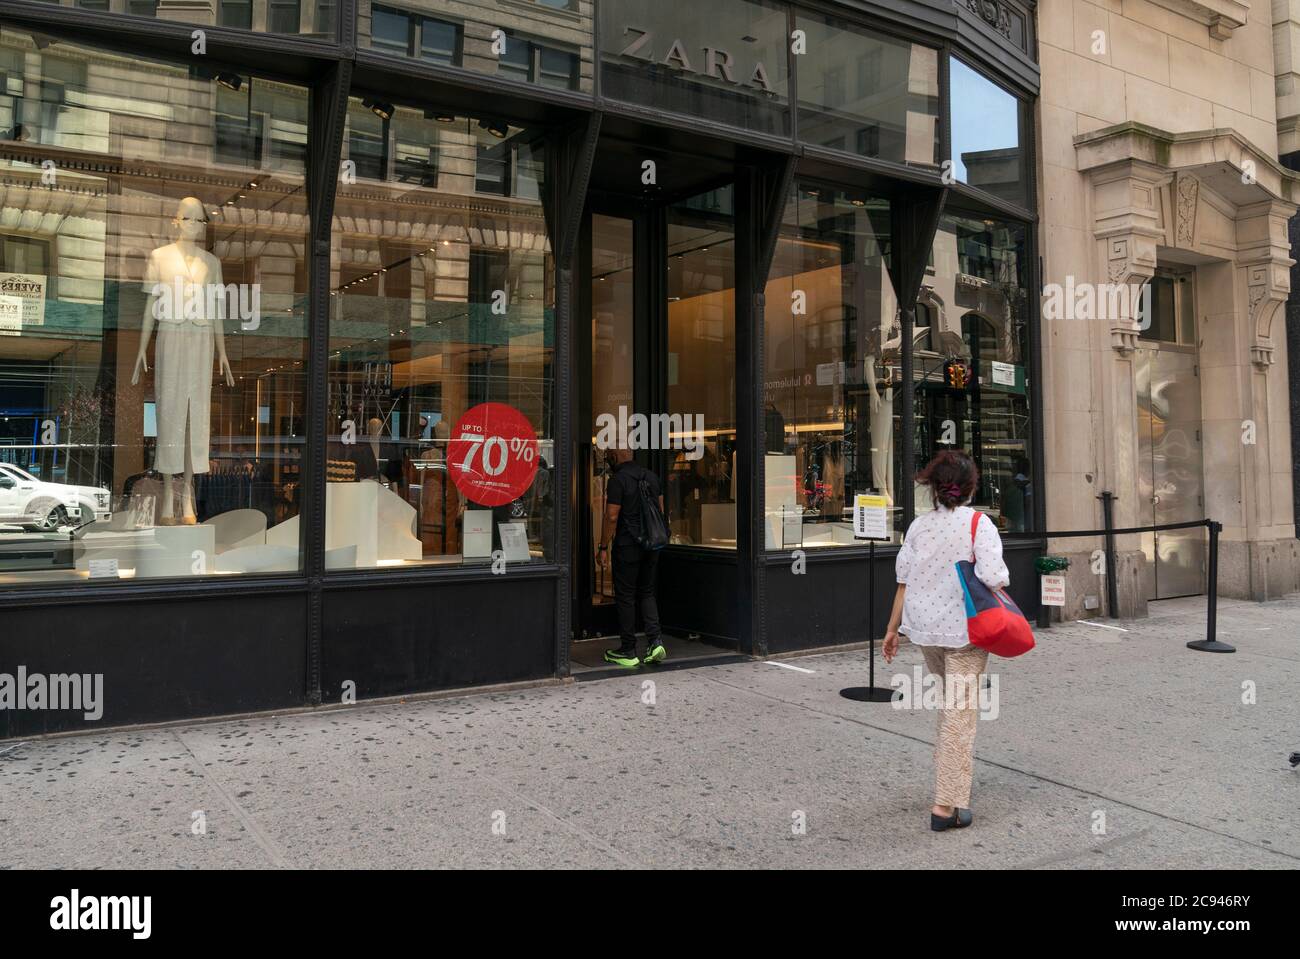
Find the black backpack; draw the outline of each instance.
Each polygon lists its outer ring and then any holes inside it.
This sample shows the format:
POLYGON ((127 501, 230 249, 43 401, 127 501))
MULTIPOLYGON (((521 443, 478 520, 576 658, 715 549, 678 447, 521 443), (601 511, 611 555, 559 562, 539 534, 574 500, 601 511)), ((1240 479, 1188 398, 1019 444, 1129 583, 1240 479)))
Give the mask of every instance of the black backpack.
POLYGON ((655 551, 663 549, 669 543, 669 531, 666 521, 645 471, 643 470, 638 481, 640 512, 640 532, 632 534, 638 545, 645 551, 655 551))

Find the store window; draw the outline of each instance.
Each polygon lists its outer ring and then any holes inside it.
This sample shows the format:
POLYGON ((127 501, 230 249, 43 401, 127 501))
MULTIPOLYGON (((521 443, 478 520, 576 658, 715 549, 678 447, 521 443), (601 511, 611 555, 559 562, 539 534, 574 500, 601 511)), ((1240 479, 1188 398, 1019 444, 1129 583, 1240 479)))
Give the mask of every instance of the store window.
POLYGON ((544 141, 538 130, 358 96, 348 110, 347 150, 395 152, 391 166, 358 158, 358 182, 339 181, 334 222, 329 361, 326 566, 331 569, 539 562, 550 558, 554 533, 554 265, 540 195, 545 178, 544 141))
POLYGON ((6 29, 0 32, 0 159, 6 185, 0 239, 0 583, 70 582, 298 571, 301 563, 297 520, 305 423, 306 249, 308 230, 304 156, 293 145, 306 142, 307 90, 245 74, 211 74, 155 61, 6 29))
MULTIPOLYGON (((1029 299, 1026 288, 1028 257, 1025 226, 1008 221, 947 214, 942 217, 933 245, 934 272, 927 274, 920 296, 930 328, 927 332, 933 349, 914 353, 918 467, 943 448, 966 449, 975 460, 982 474, 972 505, 989 515, 1005 534, 1034 530, 1033 449, 1030 392, 1033 386, 1028 348, 1029 299)), ((918 513, 933 508, 927 489, 917 486, 915 506, 918 513)))
POLYGON ((499 76, 513 81, 577 91, 591 91, 593 14, 595 0, 513 0, 509 4, 486 0, 404 0, 372 5, 362 0, 358 28, 360 44, 394 55, 412 57, 467 70, 499 76))
POLYGON ((336 0, 210 0, 204 3, 180 2, 173 0, 51 0, 61 5, 191 24, 198 26, 215 25, 275 34, 307 36, 333 40, 336 34, 336 0))
POLYGON ((855 545, 853 510, 855 494, 872 494, 885 500, 888 533, 895 542, 904 526, 899 494, 900 460, 901 335, 897 302, 888 271, 890 255, 890 206, 885 198, 800 182, 788 199, 766 291, 763 399, 766 441, 765 542, 768 549, 855 545))
POLYGON ((799 134, 801 141, 843 151, 896 162, 936 167, 939 163, 939 52, 935 49, 875 34, 842 21, 813 14, 799 14, 796 23, 805 36, 808 54, 797 56, 799 103, 799 134))
POLYGON ((1024 152, 1021 141, 1021 120, 1023 105, 1019 99, 955 57, 949 59, 949 92, 951 108, 952 174, 959 181, 1021 206, 1027 206, 1027 177, 1024 152))
POLYGON ((735 549, 736 541, 735 291, 734 189, 727 187, 694 197, 669 207, 667 231, 667 312, 668 316, 667 409, 673 435, 667 455, 665 499, 673 543, 735 549))
POLYGON ((709 4, 674 0, 650 5, 638 0, 601 0, 600 30, 602 91, 605 97, 773 135, 790 135, 787 8, 767 0, 723 0, 709 4))

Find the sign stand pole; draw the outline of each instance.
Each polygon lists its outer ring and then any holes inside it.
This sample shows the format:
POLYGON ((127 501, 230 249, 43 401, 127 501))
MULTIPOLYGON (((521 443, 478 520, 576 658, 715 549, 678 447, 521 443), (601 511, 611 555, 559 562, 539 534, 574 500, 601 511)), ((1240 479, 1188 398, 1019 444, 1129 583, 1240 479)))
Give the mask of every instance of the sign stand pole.
POLYGON ((876 687, 874 677, 875 649, 874 609, 875 587, 875 560, 874 549, 876 540, 872 537, 869 541, 868 604, 868 631, 870 639, 869 668, 869 682, 867 687, 851 687, 842 689, 839 694, 846 699, 863 702, 889 702, 893 700, 896 692, 892 687, 876 687))

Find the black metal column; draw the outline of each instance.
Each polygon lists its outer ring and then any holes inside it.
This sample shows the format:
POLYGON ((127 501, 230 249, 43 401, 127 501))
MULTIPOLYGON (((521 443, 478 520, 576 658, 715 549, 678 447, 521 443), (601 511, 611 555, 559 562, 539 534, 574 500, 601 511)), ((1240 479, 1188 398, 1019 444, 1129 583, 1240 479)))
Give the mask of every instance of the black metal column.
POLYGON ((307 436, 301 471, 303 500, 300 506, 300 543, 308 585, 306 701, 313 706, 321 703, 323 608, 323 583, 325 568, 326 470, 331 249, 331 225, 341 158, 342 143, 352 68, 350 61, 333 64, 321 81, 312 87, 310 98, 311 120, 308 137, 309 159, 307 187, 310 216, 310 261, 308 311, 308 359, 307 436))
POLYGON ((904 523, 909 524, 914 516, 915 434, 915 396, 913 336, 916 300, 925 274, 926 263, 948 190, 940 188, 917 188, 897 198, 891 206, 893 243, 889 268, 900 310, 902 374, 900 424, 903 439, 899 501, 903 509, 904 523))
POLYGON ((567 677, 575 611, 572 576, 576 538, 574 525, 578 512, 574 450, 575 408, 575 374, 574 305, 577 299, 577 284, 585 279, 574 266, 586 203, 586 194, 599 136, 601 114, 593 113, 581 124, 560 136, 551 153, 552 165, 548 215, 554 224, 555 256, 557 273, 554 363, 555 392, 554 415, 555 536, 554 555, 561 571, 556 581, 555 675, 567 677))

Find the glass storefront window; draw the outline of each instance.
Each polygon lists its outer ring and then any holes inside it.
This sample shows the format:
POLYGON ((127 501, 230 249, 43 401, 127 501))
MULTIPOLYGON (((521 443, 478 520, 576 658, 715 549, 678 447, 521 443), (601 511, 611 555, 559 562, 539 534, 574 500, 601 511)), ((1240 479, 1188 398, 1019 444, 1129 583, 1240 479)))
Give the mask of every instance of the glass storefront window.
POLYGON ((567 90, 591 92, 592 86, 592 13, 595 0, 512 0, 507 4, 488 0, 394 0, 381 3, 362 0, 359 5, 358 43, 376 50, 517 81, 567 90))
POLYGON ((275 34, 294 35, 332 40, 336 37, 337 0, 213 0, 199 5, 191 0, 51 0, 65 6, 165 20, 200 26, 222 26, 275 34))
POLYGON ((779 241, 766 288, 763 403, 766 435, 765 544, 768 549, 854 545, 853 495, 869 493, 884 497, 892 539, 896 542, 904 524, 898 494, 901 441, 896 395, 900 393, 901 343, 897 302, 888 271, 890 251, 890 208, 886 199, 801 182, 788 198, 779 241))
POLYGON ((798 74, 800 141, 873 158, 934 167, 939 164, 939 50, 879 35, 836 19, 801 13, 795 21, 806 37, 807 54, 795 57, 798 74))
POLYGON ((1027 206, 1027 182, 1020 134, 1021 100, 953 56, 949 61, 949 95, 951 108, 952 168, 954 177, 959 181, 1021 206, 1027 206))
POLYGON ((697 196, 669 208, 667 232, 667 310, 668 314, 667 409, 672 423, 680 416, 683 448, 667 452, 665 499, 673 543, 728 548, 736 548, 735 285, 735 245, 732 189, 728 187, 697 196))
POLYGON ((766 0, 723 0, 713 3, 689 3, 676 0, 650 4, 637 0, 601 0, 600 30, 602 92, 605 97, 773 135, 790 135, 787 46, 789 40, 786 8, 766 0))
POLYGON ((304 444, 308 213, 305 193, 307 90, 245 74, 220 74, 128 56, 6 29, 0 32, 0 162, 4 186, 0 231, 0 583, 67 582, 295 571, 301 569, 298 523, 301 456, 304 444))
MULTIPOLYGON (((1028 348, 1029 299, 1025 285, 1029 254, 1025 226, 1008 221, 944 214, 932 247, 933 272, 928 272, 919 297, 917 325, 918 348, 914 355, 917 400, 915 424, 917 431, 916 461, 919 468, 944 447, 964 449, 974 457, 982 475, 972 505, 989 515, 1004 533, 1027 532, 1034 530, 1032 471, 1033 459, 1028 348)), ((915 504, 917 513, 934 508, 927 489, 916 487, 915 504)))
POLYGON ((549 558, 553 536, 554 265, 540 196, 545 177, 544 140, 535 130, 360 97, 351 100, 344 146, 357 162, 355 184, 345 177, 339 183, 333 227, 329 369, 326 566, 333 569, 433 564, 460 565, 533 562, 549 558))

